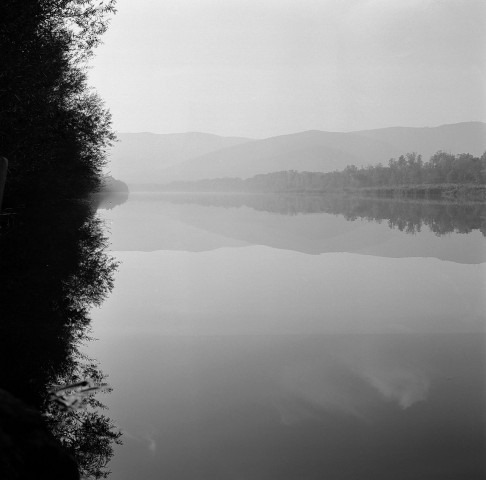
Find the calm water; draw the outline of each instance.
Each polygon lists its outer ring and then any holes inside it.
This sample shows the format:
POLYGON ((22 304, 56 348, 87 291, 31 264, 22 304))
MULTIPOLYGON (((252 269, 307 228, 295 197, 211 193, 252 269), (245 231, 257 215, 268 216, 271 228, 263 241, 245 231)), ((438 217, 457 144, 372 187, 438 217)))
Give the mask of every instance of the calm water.
POLYGON ((101 307, 92 311, 93 335, 99 340, 86 346, 87 352, 99 360, 115 391, 105 399, 111 418, 124 430, 124 438, 110 465, 113 479, 229 480, 272 479, 481 479, 486 473, 485 307, 486 251, 484 208, 431 204, 321 200, 317 198, 231 197, 132 194, 128 203, 100 212, 110 229, 111 249, 121 264, 115 278, 115 290, 101 307))

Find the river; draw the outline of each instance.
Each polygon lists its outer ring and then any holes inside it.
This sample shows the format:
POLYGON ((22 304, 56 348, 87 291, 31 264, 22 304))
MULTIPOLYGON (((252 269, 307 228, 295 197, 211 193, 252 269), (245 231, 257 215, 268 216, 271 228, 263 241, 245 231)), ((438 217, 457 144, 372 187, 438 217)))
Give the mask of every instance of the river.
POLYGON ((111 296, 98 308, 91 310, 93 341, 86 344, 86 352, 99 361, 114 391, 104 399, 111 419, 123 430, 123 445, 117 447, 109 466, 113 479, 227 480, 308 479, 479 479, 485 476, 486 415, 485 338, 486 229, 484 206, 426 202, 262 196, 132 194, 125 204, 98 211, 109 235, 111 254, 120 262, 111 296))

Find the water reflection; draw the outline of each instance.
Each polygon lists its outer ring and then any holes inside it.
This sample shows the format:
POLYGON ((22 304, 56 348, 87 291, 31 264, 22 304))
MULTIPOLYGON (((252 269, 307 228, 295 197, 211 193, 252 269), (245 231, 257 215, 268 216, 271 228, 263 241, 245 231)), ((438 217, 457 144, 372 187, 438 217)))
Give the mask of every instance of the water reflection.
POLYGON ((447 201, 413 200, 382 198, 366 198, 349 195, 267 195, 181 194, 165 195, 163 198, 173 203, 192 203, 202 205, 229 208, 238 208, 246 205, 256 210, 287 215, 318 213, 326 213, 343 216, 350 221, 360 218, 366 220, 380 222, 387 219, 389 228, 396 228, 407 233, 419 233, 425 225, 438 236, 453 232, 460 233, 468 233, 478 229, 486 237, 486 224, 485 205, 481 203, 462 203, 447 201))
POLYGON ((411 257, 431 257, 462 263, 480 263, 486 261, 484 205, 473 204, 469 205, 425 202, 405 202, 363 199, 341 196, 319 196, 233 195, 133 194, 123 207, 105 212, 105 216, 111 223, 111 248, 116 251, 152 251, 159 250, 206 251, 227 247, 236 248, 252 245, 262 245, 314 255, 331 252, 345 252, 396 258, 411 257))
POLYGON ((164 336, 153 332, 149 335, 131 334, 129 342, 122 334, 105 340, 104 357, 116 366, 113 371, 116 379, 122 384, 120 396, 112 398, 112 407, 123 417, 126 430, 125 445, 113 461, 115 478, 228 479, 250 478, 273 479, 371 478, 379 480, 421 478, 436 480, 463 478, 480 480, 486 472, 485 454, 485 412, 484 337, 476 335, 416 335, 244 336, 164 336), (115 350, 120 343, 126 347, 124 355, 118 355, 115 350))
POLYGON ((88 338, 90 324, 89 311, 93 305, 100 305, 113 286, 113 274, 117 264, 104 253, 106 239, 103 234, 100 221, 95 218, 93 206, 87 202, 72 202, 63 206, 46 206, 21 212, 13 226, 0 239, 0 298, 1 312, 0 335, 0 387, 44 412, 50 428, 77 460, 82 475, 99 478, 106 474, 106 465, 113 452, 113 443, 119 441, 119 434, 108 417, 100 413, 101 404, 97 397, 87 397, 78 411, 64 410, 49 400, 47 391, 55 385, 69 384, 87 378, 100 383, 105 377, 96 362, 80 352, 81 346, 88 338))
POLYGON ((118 392, 110 397, 110 409, 124 419, 125 443, 111 465, 117 478, 225 479, 396 479, 425 478, 433 480, 484 479, 486 434, 485 315, 486 245, 479 206, 430 205, 384 205, 344 199, 355 207, 346 211, 338 201, 304 197, 132 195, 126 205, 104 213, 111 224, 112 250, 122 263, 116 275, 116 289, 100 310, 93 311, 97 335, 101 340, 91 344, 91 352, 107 365, 118 392), (389 226, 384 213, 391 210, 413 220, 413 225, 441 225, 441 231, 455 227, 448 235, 439 235, 427 227, 410 234, 389 226), (299 210, 298 202, 317 205, 311 214, 299 210), (462 220, 451 213, 468 207, 462 220))

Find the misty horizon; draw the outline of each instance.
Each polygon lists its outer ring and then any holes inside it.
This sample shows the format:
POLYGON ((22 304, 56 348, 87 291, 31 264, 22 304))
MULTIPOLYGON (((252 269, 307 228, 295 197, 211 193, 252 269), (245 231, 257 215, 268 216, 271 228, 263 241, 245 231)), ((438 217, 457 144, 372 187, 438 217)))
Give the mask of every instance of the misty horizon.
POLYGON ((118 133, 119 140, 110 151, 108 170, 112 176, 129 184, 146 183, 164 183, 181 180, 199 180, 212 178, 233 177, 248 178, 258 174, 292 170, 314 172, 326 172, 342 170, 349 165, 376 165, 412 152, 422 155, 424 162, 439 151, 455 154, 468 153, 480 157, 486 150, 486 122, 464 122, 455 124, 447 124, 436 127, 396 127, 348 132, 330 132, 319 130, 311 130, 261 139, 236 136, 225 137, 201 132, 162 134, 144 132, 136 133, 118 133))
POLYGON ((395 125, 365 128, 357 130, 333 130, 309 129, 292 132, 281 133, 267 137, 247 137, 243 135, 236 134, 224 135, 219 133, 204 131, 188 131, 166 132, 142 131, 117 131, 116 134, 141 134, 164 135, 181 135, 192 134, 211 135, 226 138, 242 138, 250 140, 264 140, 268 138, 287 136, 295 134, 310 132, 341 133, 353 133, 364 132, 372 130, 401 129, 417 129, 438 128, 450 125, 479 124, 486 124, 486 121, 478 120, 461 121, 449 123, 444 123, 436 125, 417 125, 413 126, 401 125, 395 125))

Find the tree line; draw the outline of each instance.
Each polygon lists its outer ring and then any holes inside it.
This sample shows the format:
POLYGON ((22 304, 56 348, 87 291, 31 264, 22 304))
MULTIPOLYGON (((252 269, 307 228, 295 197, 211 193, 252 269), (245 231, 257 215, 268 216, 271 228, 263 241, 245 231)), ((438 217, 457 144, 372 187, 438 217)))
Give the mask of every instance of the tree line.
POLYGON ((408 153, 399 157, 390 159, 387 166, 380 164, 366 167, 347 166, 344 170, 325 173, 319 172, 299 172, 294 170, 255 175, 249 179, 231 178, 208 179, 195 182, 174 182, 161 188, 167 191, 222 191, 245 192, 308 192, 339 191, 354 189, 380 187, 392 187, 412 185, 468 184, 481 185, 486 184, 486 151, 480 158, 467 153, 456 155, 440 151, 431 157, 429 161, 423 162, 421 155, 414 153, 408 153))

